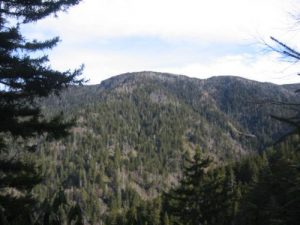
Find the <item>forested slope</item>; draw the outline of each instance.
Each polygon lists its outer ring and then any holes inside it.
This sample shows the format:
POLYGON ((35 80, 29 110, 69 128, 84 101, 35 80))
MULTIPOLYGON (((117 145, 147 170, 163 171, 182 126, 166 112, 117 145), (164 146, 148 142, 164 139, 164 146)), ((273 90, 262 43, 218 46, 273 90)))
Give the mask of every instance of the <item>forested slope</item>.
POLYGON ((136 195, 144 199, 151 199, 159 195, 163 191, 177 184, 180 177, 185 163, 184 159, 194 155, 195 147, 199 146, 205 154, 214 158, 214 165, 220 165, 231 161, 240 160, 243 156, 254 154, 263 150, 288 130, 282 124, 272 119, 269 115, 286 115, 290 112, 274 104, 280 102, 294 102, 296 98, 293 87, 276 85, 268 83, 261 83, 236 77, 215 77, 204 80, 169 74, 149 72, 139 72, 120 75, 104 81, 99 85, 76 87, 64 91, 60 98, 53 96, 42 101, 44 112, 50 116, 61 111, 69 118, 76 118, 77 124, 72 130, 69 137, 58 142, 46 143, 41 139, 41 145, 39 151, 39 160, 46 178, 44 183, 35 190, 42 198, 55 192, 59 186, 63 187, 69 198, 81 202, 86 214, 90 221, 97 221, 104 218, 104 214, 129 207, 136 195))

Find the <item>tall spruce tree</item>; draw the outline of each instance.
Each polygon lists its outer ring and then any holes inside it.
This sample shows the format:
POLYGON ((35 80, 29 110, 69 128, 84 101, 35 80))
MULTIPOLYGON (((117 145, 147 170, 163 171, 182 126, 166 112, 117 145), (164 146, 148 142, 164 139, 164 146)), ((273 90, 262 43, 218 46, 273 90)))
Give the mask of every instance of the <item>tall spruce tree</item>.
POLYGON ((171 218, 172 223, 176 224, 195 225, 203 225, 207 224, 212 225, 226 225, 232 224, 231 220, 233 216, 232 210, 228 210, 233 207, 233 195, 235 191, 235 188, 233 183, 229 181, 231 177, 230 174, 226 174, 224 170, 220 169, 211 169, 212 159, 203 157, 199 147, 197 147, 193 160, 189 162, 189 166, 184 169, 184 174, 179 186, 169 192, 166 196, 166 209, 171 218))
POLYGON ((22 160, 13 153, 15 153, 34 150, 36 145, 27 146, 23 144, 17 146, 18 150, 10 144, 22 140, 23 142, 34 137, 44 135, 50 138, 58 138, 67 134, 68 129, 72 124, 72 122, 63 122, 62 116, 57 116, 51 119, 43 117, 39 104, 37 102, 37 98, 46 97, 52 93, 58 94, 60 90, 71 85, 81 84, 83 80, 78 78, 83 68, 72 71, 59 72, 50 67, 47 55, 42 55, 41 51, 47 49, 53 48, 59 41, 58 37, 47 40, 40 41, 36 40, 28 41, 21 33, 20 28, 23 24, 28 23, 35 22, 59 11, 64 11, 80 2, 80 0, 0 0, 0 224, 32 224, 34 220, 34 199, 30 194, 30 190, 42 180, 34 163, 22 160), (38 53, 39 56, 32 56, 32 53, 38 53))
POLYGON ((209 166, 212 160, 208 159, 203 159, 202 154, 201 156, 200 148, 196 148, 196 152, 193 158, 193 160, 188 162, 188 166, 184 167, 184 174, 179 186, 176 188, 171 190, 166 196, 166 201, 167 205, 166 208, 169 213, 174 224, 204 224, 205 220, 203 213, 203 205, 201 204, 203 195, 202 193, 204 181, 206 170, 209 166))

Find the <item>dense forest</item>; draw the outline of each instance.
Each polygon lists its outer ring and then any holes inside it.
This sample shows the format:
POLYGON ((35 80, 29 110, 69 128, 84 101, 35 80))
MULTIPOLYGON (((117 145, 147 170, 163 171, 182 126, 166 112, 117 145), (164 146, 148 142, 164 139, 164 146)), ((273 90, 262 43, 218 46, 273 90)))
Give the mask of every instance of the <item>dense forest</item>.
MULTIPOLYGON (((290 128, 271 118, 270 115, 288 115, 291 111, 271 103, 278 102, 296 102, 295 86, 281 86, 268 83, 261 83, 234 77, 218 77, 205 80, 192 79, 182 76, 149 72, 142 72, 117 76, 94 86, 72 87, 66 90, 58 97, 54 95, 40 101, 45 114, 51 118, 51 114, 63 113, 68 118, 75 118, 76 123, 68 137, 59 141, 48 142, 40 136, 38 151, 32 156, 44 178, 42 183, 34 188, 33 192, 42 202, 46 199, 56 198, 58 194, 63 194, 66 201, 80 205, 86 224, 274 224, 274 216, 278 216, 278 224, 296 224, 299 204, 297 199, 299 184, 299 172, 297 166, 299 155, 297 148, 298 138, 294 137, 281 144, 273 145, 290 128)), ((61 218, 67 218, 68 210, 61 209, 61 218)))
MULTIPOLYGON (((298 225, 300 220, 300 200, 299 103, 297 95, 300 85, 277 85, 269 83, 261 83, 236 77, 214 77, 203 80, 163 73, 145 72, 123 74, 104 81, 100 85, 85 86, 81 75, 83 68, 61 72, 50 67, 46 50, 53 48, 59 41, 58 37, 42 41, 28 40, 22 34, 20 26, 37 21, 79 4, 80 0, 36 0, 32 1, 16 0, 0 0, 0 224, 9 225, 173 225, 298 225)), ((280 47, 278 53, 300 60, 299 53, 276 39, 271 39, 280 47)))

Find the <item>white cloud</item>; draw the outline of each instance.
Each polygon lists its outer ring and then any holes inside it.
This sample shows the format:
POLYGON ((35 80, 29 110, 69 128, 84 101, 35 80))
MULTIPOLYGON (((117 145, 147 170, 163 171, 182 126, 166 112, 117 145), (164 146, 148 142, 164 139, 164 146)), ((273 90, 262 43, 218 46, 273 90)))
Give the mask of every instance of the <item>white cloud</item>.
POLYGON ((287 25, 287 13, 293 10, 296 0, 205 0, 101 0, 85 0, 79 5, 71 9, 68 14, 60 14, 58 19, 49 18, 31 26, 31 29, 44 30, 50 30, 57 33, 65 38, 77 40, 80 39, 87 41, 92 38, 105 38, 135 36, 154 36, 169 39, 191 39, 205 41, 216 41, 229 42, 244 41, 252 38, 257 34, 264 37, 274 33, 280 33, 283 27, 287 25))
POLYGON ((286 62, 280 61, 278 55, 274 53, 267 53, 269 54, 259 55, 255 56, 247 54, 237 55, 230 55, 222 57, 208 63, 203 63, 199 62, 187 64, 182 66, 171 68, 166 68, 161 71, 167 71, 182 74, 186 74, 193 77, 204 78, 208 78, 212 76, 225 75, 233 75, 243 77, 248 79, 255 80, 263 82, 270 82, 279 84, 294 83, 299 83, 300 79, 297 75, 299 72, 299 66, 296 64, 291 64, 290 62, 286 62))
POLYGON ((97 83, 111 76, 126 72, 149 70, 170 72, 203 78, 214 75, 237 75, 261 81, 269 81, 277 83, 283 83, 298 82, 297 67, 284 62, 280 62, 274 53, 261 54, 255 55, 249 48, 237 53, 227 48, 228 52, 216 55, 210 55, 206 58, 208 52, 217 52, 212 49, 236 44, 256 43, 272 35, 297 46, 300 35, 288 29, 296 25, 288 18, 288 13, 299 12, 297 8, 300 0, 150 0, 84 0, 81 4, 70 9, 69 13, 60 13, 58 18, 48 18, 37 23, 26 25, 24 30, 28 38, 47 38, 58 35, 64 40, 59 46, 51 51, 51 64, 58 69, 66 69, 76 67, 82 63, 86 64, 85 76, 90 78, 92 83, 97 83), (97 48, 97 43, 115 39, 121 40, 127 37, 142 37, 146 39, 150 37, 166 40, 171 42, 175 49, 171 51, 161 50, 155 54, 145 54, 143 46, 131 53, 130 48, 109 50, 110 49, 97 48), (190 50, 190 55, 181 48, 176 49, 176 44, 183 40, 191 46, 196 42, 195 49, 190 50), (206 43, 211 49, 202 49, 196 46, 200 43, 206 43))
POLYGON ((263 82, 271 82, 280 84, 300 82, 298 74, 299 70, 298 64, 292 64, 288 62, 281 61, 276 53, 270 53, 254 55, 250 54, 240 54, 220 56, 220 57, 203 61, 199 61, 192 59, 183 61, 180 55, 180 51, 172 56, 168 53, 158 55, 154 57, 137 53, 133 54, 123 52, 98 52, 94 50, 77 52, 75 50, 62 53, 58 51, 51 55, 51 61, 53 66, 62 70, 70 68, 75 68, 83 62, 87 65, 84 73, 86 77, 90 79, 90 83, 94 84, 99 83, 103 80, 115 75, 127 72, 143 71, 148 70, 162 72, 166 72, 185 75, 200 78, 206 78, 219 75, 233 75, 263 82), (172 57, 172 62, 170 66, 168 58, 172 57))

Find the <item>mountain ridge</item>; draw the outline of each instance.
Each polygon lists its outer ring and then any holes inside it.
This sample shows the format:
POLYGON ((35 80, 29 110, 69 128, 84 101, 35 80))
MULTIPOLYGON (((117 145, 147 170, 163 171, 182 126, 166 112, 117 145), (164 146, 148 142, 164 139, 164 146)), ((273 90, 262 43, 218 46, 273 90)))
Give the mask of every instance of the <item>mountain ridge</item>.
POLYGON ((115 75, 102 81, 98 84, 92 84, 95 85, 103 85, 111 81, 112 80, 125 80, 125 79, 130 77, 131 78, 139 76, 146 78, 164 78, 161 80, 165 80, 166 78, 181 79, 187 79, 199 81, 219 80, 228 79, 233 79, 237 80, 262 84, 267 84, 285 87, 288 88, 294 88, 298 86, 300 86, 300 83, 286 84, 277 84, 270 82, 262 82, 246 78, 240 76, 232 75, 216 75, 206 78, 202 78, 192 77, 187 75, 181 74, 176 74, 164 72, 148 71, 136 71, 138 72, 134 72, 120 73, 122 74, 115 75))
MULTIPOLYGON (((60 105, 64 105, 64 108, 72 109, 77 107, 79 111, 79 105, 94 105, 100 103, 119 102, 120 98, 124 100, 138 111, 137 104, 144 101, 156 105, 167 107, 173 105, 174 109, 182 107, 188 108, 189 114, 196 114, 204 119, 214 123, 219 127, 224 128, 223 121, 228 121, 227 129, 240 134, 247 134, 248 137, 258 137, 262 134, 261 127, 257 123, 263 124, 265 119, 269 121, 265 124, 274 128, 268 128, 268 137, 274 140, 284 133, 280 130, 276 121, 271 123, 269 118, 270 114, 276 114, 277 106, 272 107, 275 102, 296 102, 296 96, 294 92, 296 85, 278 85, 270 83, 263 83, 239 77, 231 76, 217 76, 206 79, 191 78, 183 75, 176 75, 169 73, 161 73, 150 71, 125 73, 110 78, 96 85, 71 88, 62 94, 64 99, 60 105)), ((262 141, 267 147, 270 140, 266 142, 262 141)), ((58 107, 53 106, 54 109, 58 107)))

